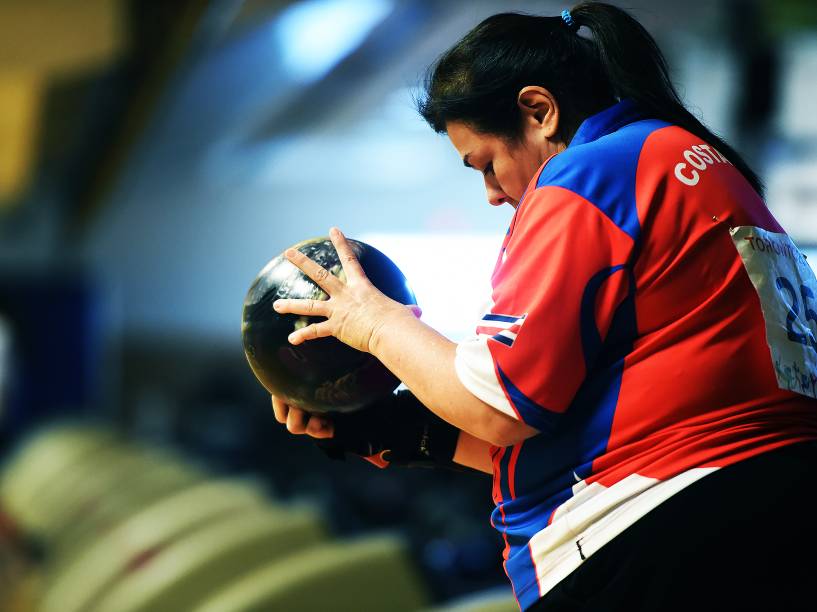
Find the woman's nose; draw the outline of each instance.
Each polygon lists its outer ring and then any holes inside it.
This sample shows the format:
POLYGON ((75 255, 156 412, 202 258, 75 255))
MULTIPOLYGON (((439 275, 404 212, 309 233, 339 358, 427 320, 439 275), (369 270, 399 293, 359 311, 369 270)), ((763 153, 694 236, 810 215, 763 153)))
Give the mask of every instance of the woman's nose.
POLYGON ((497 206, 509 201, 508 195, 504 193, 495 177, 489 175, 485 175, 484 179, 487 197, 490 204, 494 206, 497 206))

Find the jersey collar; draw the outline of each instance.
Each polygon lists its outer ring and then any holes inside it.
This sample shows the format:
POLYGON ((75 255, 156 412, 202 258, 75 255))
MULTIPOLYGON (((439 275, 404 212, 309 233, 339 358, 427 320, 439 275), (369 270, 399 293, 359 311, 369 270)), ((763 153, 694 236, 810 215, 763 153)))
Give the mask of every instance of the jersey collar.
POLYGON ((615 131, 626 125, 645 118, 644 114, 638 108, 633 100, 625 99, 588 118, 582 122, 568 146, 568 148, 594 141, 615 131))

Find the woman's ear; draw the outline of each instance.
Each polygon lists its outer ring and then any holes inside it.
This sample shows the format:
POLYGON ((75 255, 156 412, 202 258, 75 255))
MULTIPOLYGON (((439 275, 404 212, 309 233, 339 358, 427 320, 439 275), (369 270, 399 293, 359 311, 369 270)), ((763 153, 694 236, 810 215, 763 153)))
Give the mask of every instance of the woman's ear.
POLYGON ((541 135, 548 139, 554 139, 559 133, 559 109, 556 99, 549 90, 539 86, 527 86, 519 91, 517 102, 522 114, 526 127, 542 131, 541 135))

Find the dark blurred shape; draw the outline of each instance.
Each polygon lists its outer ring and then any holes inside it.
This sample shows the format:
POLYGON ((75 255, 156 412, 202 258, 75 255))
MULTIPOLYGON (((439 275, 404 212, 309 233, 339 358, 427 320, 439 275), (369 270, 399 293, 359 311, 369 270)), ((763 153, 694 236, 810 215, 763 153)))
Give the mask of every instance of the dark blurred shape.
MULTIPOLYGON (((67 192, 76 209, 73 215, 76 223, 87 222, 125 163, 135 142, 152 116, 157 102, 193 39, 193 35, 209 3, 205 0, 140 1, 126 0, 125 5, 126 36, 130 43, 130 53, 119 63, 93 78, 85 90, 85 111, 95 118, 82 123, 79 131, 75 131, 74 150, 70 158, 63 159, 64 177, 69 180, 67 192)), ((59 121, 52 113, 51 119, 59 121)))
MULTIPOLYGON (((242 331, 245 354, 255 375, 268 391, 291 404, 312 412, 349 412, 371 404, 393 392, 401 382, 372 355, 352 348, 331 337, 321 338, 293 346, 288 339, 290 333, 314 323, 319 323, 324 318, 275 313, 273 303, 278 299, 327 300, 328 296, 321 288, 287 260, 283 253, 270 261, 254 280, 244 301, 242 331)), ((370 281, 387 296, 404 304, 415 304, 416 300, 405 277, 396 265, 380 251, 360 241, 350 240, 351 245, 370 281)), ((329 238, 315 238, 292 246, 336 276, 344 278, 344 272, 337 252, 329 238)))
POLYGON ((92 403, 98 388, 100 333, 98 294, 92 283, 80 275, 51 273, 31 276, 0 275, 0 313, 6 321, 13 338, 13 368, 9 373, 9 390, 2 429, 13 434, 21 432, 36 423, 70 413, 80 412, 92 403))
POLYGON ((737 64, 738 87, 734 105, 734 119, 736 131, 740 136, 739 146, 744 153, 756 163, 769 136, 770 122, 778 106, 780 61, 779 47, 773 39, 766 24, 767 12, 758 1, 732 0, 727 6, 728 22, 728 34, 737 64))

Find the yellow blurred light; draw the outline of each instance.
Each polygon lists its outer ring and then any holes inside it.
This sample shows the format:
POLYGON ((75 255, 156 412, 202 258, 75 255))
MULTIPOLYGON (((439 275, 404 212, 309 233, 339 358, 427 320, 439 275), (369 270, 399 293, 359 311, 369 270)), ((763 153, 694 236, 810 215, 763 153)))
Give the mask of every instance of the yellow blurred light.
POLYGON ((35 147, 39 132, 38 125, 43 86, 42 78, 36 73, 0 73, 0 204, 10 201, 23 190, 30 176, 35 147))
POLYGON ((1 0, 0 5, 0 71, 48 72, 52 75, 93 69, 108 63, 123 50, 124 3, 120 0, 83 0, 79 2, 68 0, 1 0))

